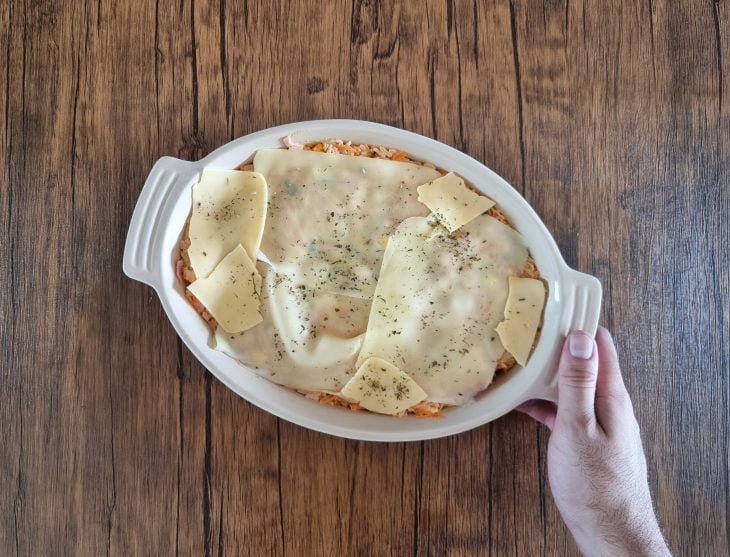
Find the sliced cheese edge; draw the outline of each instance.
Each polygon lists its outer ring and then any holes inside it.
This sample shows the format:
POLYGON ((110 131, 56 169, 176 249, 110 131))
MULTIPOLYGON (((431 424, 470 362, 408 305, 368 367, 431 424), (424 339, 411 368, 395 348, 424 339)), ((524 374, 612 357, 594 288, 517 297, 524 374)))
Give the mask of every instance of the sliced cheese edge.
POLYGON ((263 233, 267 208, 268 189, 265 178, 260 173, 234 170, 204 169, 198 183, 193 187, 192 194, 193 204, 188 233, 190 241, 188 252, 192 268, 197 278, 206 278, 221 260, 240 243, 251 259, 256 259, 263 233))
POLYGON ((452 172, 433 181, 422 185, 417 188, 419 201, 425 204, 442 224, 452 233, 462 226, 469 222, 495 205, 494 201, 469 189, 462 178, 452 172))
POLYGON ((229 333, 238 333, 249 329, 262 321, 262 317, 259 311, 260 304, 261 278, 253 262, 240 243, 218 264, 208 277, 198 279, 188 286, 188 290, 200 301, 223 329, 229 333))
POLYGON ((372 357, 364 361, 355 374, 342 389, 342 394, 349 399, 354 400, 368 410, 378 413, 392 415, 401 413, 416 404, 426 399, 428 395, 411 377, 394 365, 380 358, 372 357))
POLYGON ((528 360, 539 324, 546 297, 545 287, 542 281, 530 278, 508 277, 509 292, 504 312, 505 320, 498 325, 496 330, 506 350, 511 353, 519 364, 524 366, 528 360))

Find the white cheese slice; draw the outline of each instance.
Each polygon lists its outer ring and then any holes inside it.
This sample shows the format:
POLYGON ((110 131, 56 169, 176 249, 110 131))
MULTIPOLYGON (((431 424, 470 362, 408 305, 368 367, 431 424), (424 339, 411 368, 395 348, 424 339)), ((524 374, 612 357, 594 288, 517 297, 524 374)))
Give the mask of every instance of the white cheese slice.
POLYGON ((545 288, 542 281, 530 278, 509 277, 509 293, 504 312, 505 320, 500 323, 496 329, 506 350, 511 353, 519 364, 524 366, 528 360, 534 341, 545 301, 545 288))
POLYGON ((201 302, 224 330, 229 333, 236 333, 244 331, 261 322, 262 318, 259 312, 259 293, 261 289, 261 278, 253 262, 240 243, 229 254, 225 256, 208 277, 198 279, 188 286, 188 290, 201 302))
POLYGON ((505 350, 494 329, 502 319, 508 292, 507 277, 521 273, 527 257, 527 250, 520 233, 487 215, 481 215, 463 227, 459 237, 449 235, 443 227, 431 224, 431 218, 414 217, 405 220, 389 238, 374 296, 366 333, 358 360, 358 365, 371 357, 379 357, 404 370, 427 392, 429 401, 453 405, 460 405, 488 386, 492 380, 497 362, 505 350))
POLYGON ((373 412, 392 415, 400 413, 427 398, 427 394, 411 377, 394 365, 382 359, 371 357, 362 363, 357 372, 342 390, 342 394, 349 399, 354 400, 367 409, 373 412))
POLYGON ((263 232, 267 206, 267 183, 260 173, 231 170, 204 169, 200 180, 193 188, 192 198, 193 204, 189 228, 190 246, 188 250, 192 268, 197 278, 206 278, 225 256, 233 250, 240 243, 251 259, 256 259, 263 232))
POLYGON ((297 263, 306 259, 308 265, 321 263, 331 266, 328 289, 355 295, 372 296, 385 244, 381 242, 407 217, 428 214, 426 209, 417 199, 416 187, 439 176, 434 169, 411 163, 347 155, 277 149, 259 149, 254 158, 254 169, 265 177, 269 190, 269 207, 261 250, 275 266, 280 263, 297 263))
POLYGON ((459 176, 452 172, 444 176, 418 187, 418 200, 426 205, 443 225, 452 233, 496 204, 493 201, 470 190, 459 176))

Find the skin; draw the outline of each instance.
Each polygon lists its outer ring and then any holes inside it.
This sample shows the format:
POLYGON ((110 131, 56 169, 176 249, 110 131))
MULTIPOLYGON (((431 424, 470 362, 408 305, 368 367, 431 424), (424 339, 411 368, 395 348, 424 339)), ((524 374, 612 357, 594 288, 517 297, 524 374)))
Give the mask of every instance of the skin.
POLYGON ((622 378, 615 347, 610 332, 600 327, 595 340, 589 334, 579 331, 571 333, 564 344, 558 371, 559 405, 544 401, 530 401, 517 408, 552 430, 548 448, 548 472, 551 489, 558 508, 583 555, 669 556, 670 552, 660 530, 653 507, 647 477, 646 461, 632 404, 622 378))

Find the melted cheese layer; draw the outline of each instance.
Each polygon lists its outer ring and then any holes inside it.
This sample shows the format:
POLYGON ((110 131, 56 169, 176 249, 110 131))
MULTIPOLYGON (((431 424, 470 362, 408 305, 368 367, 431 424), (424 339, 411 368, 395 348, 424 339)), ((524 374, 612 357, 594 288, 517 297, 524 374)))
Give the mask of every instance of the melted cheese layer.
POLYGON ((327 154, 309 151, 290 151, 279 149, 261 149, 254 158, 254 168, 264 176, 269 186, 269 208, 261 250, 275 266, 280 263, 303 263, 327 266, 331 276, 320 277, 322 283, 326 280, 330 289, 368 298, 372 295, 388 235, 407 217, 428 214, 427 210, 417 199, 416 186, 440 176, 435 170, 415 164, 337 154, 327 154))
MULTIPOLYGON (((311 316, 323 308, 325 312, 332 300, 324 298, 317 303, 318 309, 310 314, 299 312, 302 301, 299 297, 299 289, 290 290, 291 278, 288 274, 280 274, 266 264, 259 262, 258 269, 263 278, 260 311, 263 320, 255 327, 239 334, 230 334, 218 328, 215 334, 216 348, 251 368, 257 373, 274 382, 291 388, 312 391, 339 391, 355 372, 354 363, 361 346, 369 303, 357 309, 365 315, 355 334, 350 334, 351 325, 348 319, 332 320, 332 325, 327 331, 313 332, 310 328, 311 316)), ((363 303, 355 298, 340 297, 336 307, 347 311, 352 307, 346 304, 363 303)))
POLYGON ((435 170, 416 164, 345 155, 275 149, 258 150, 254 160, 254 169, 265 177, 269 192, 268 212, 260 252, 268 263, 258 262, 258 269, 263 278, 260 310, 263 322, 238 336, 216 331, 217 348, 275 382, 297 389, 339 391, 355 373, 355 361, 361 346, 388 236, 404 218, 427 214, 427 209, 417 201, 416 187, 440 176, 435 170))
POLYGON ((502 319, 508 292, 508 276, 520 274, 528 254, 523 239, 516 231, 487 215, 481 215, 462 227, 461 234, 451 236, 431 219, 419 217, 406 219, 390 237, 373 300, 367 331, 358 360, 358 365, 371 357, 378 357, 392 363, 415 380, 429 395, 427 400, 452 405, 459 405, 487 387, 492 380, 496 364, 504 349, 495 329, 502 319))

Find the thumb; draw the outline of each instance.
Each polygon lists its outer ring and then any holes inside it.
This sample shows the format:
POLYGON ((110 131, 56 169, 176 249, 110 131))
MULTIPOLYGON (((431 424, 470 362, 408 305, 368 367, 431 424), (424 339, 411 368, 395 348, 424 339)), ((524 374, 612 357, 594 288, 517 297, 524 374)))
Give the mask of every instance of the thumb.
POLYGON ((560 421, 575 422, 588 426, 596 423, 595 406, 595 397, 598 372, 598 357, 595 342, 592 336, 582 331, 576 331, 569 334, 563 347, 558 372, 558 394, 559 398, 557 416, 560 421))

